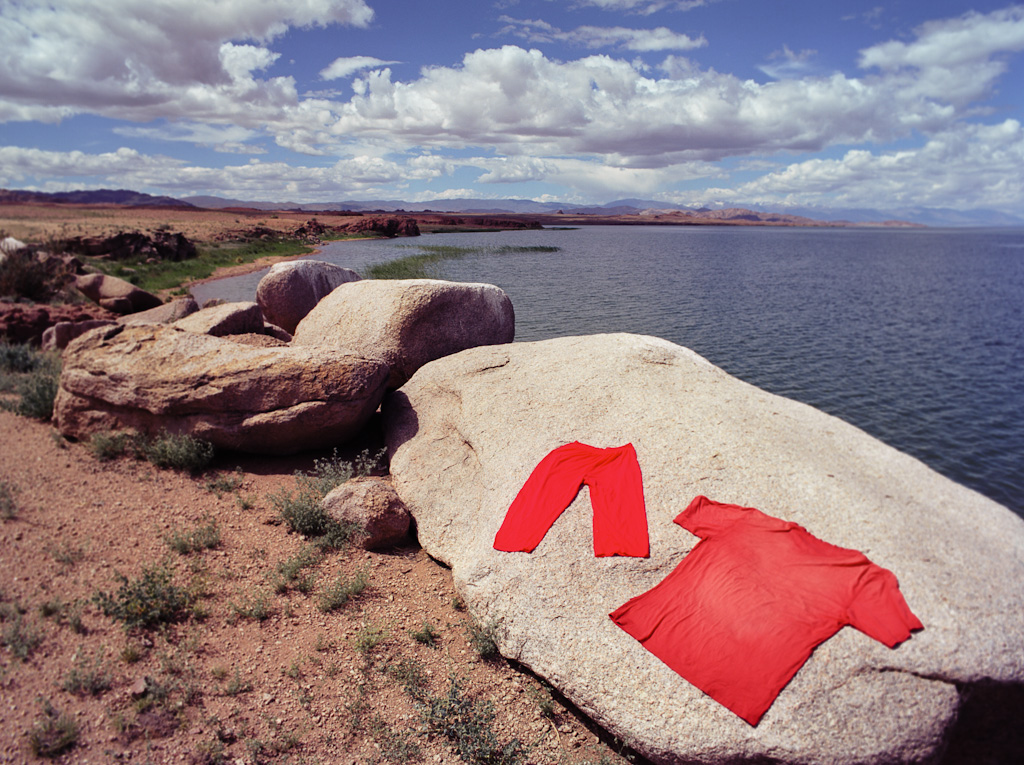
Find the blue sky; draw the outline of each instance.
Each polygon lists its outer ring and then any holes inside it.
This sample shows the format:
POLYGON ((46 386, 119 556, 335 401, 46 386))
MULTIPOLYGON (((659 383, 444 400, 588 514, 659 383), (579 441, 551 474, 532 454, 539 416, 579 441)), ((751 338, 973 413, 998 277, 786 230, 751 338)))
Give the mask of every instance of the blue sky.
POLYGON ((109 186, 179 196, 206 194, 253 200, 315 202, 355 199, 520 198, 590 204, 635 196, 678 204, 806 205, 832 207, 993 209, 1024 216, 1024 6, 1005 2, 801 0, 444 0, 430 4, 379 0, 0 0, 0 186, 52 191, 109 186))

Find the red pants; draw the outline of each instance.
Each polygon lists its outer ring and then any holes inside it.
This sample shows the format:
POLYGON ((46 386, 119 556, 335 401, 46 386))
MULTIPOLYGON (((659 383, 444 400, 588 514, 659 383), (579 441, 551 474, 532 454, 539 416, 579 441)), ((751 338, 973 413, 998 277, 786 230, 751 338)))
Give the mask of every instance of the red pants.
POLYGON ((619 555, 646 558, 649 554, 648 534, 641 473, 633 445, 602 449, 574 442, 557 448, 547 455, 533 471, 511 505, 494 541, 494 549, 510 552, 531 552, 538 545, 553 523, 574 499, 583 483, 589 487, 593 512, 593 538, 595 555, 601 557, 619 555))

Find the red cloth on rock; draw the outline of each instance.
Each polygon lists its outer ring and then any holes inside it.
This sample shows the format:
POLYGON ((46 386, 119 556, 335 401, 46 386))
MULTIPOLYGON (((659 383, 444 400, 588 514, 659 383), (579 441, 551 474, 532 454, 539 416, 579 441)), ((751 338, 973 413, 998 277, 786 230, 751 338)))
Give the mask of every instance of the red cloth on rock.
POLYGON ((494 541, 494 549, 510 552, 532 552, 555 521, 574 499, 583 483, 589 487, 593 514, 593 539, 595 555, 601 557, 617 555, 639 557, 649 556, 648 533, 641 474, 635 450, 631 444, 605 449, 573 442, 552 450, 535 468, 511 505, 494 541))
POLYGON ((862 553, 822 542, 799 525, 769 516, 755 509, 720 503, 698 496, 674 522, 703 539, 662 582, 613 611, 610 618, 677 673, 752 725, 756 725, 784 687, 819 645, 848 624, 891 648, 910 637, 910 631, 924 627, 906 604, 893 573, 872 563, 862 553))

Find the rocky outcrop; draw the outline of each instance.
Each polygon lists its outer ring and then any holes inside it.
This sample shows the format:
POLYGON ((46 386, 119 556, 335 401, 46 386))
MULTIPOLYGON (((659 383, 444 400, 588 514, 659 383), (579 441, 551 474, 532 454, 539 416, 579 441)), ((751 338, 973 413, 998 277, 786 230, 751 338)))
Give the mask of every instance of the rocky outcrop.
POLYGON ((148 310, 163 305, 159 297, 139 288, 127 281, 111 276, 100 274, 79 275, 75 280, 75 286, 84 295, 106 309, 119 314, 128 314, 148 310))
POLYGON ((10 343, 40 345, 44 334, 47 329, 63 322, 73 323, 96 320, 109 322, 115 318, 114 314, 98 306, 92 304, 55 306, 0 302, 0 337, 10 343))
POLYGON ((366 216, 346 224, 338 229, 349 233, 368 233, 390 238, 401 236, 419 236, 420 232, 416 219, 408 217, 399 218, 393 217, 374 217, 366 216))
POLYGON ((312 260, 300 260, 276 263, 257 284, 256 301, 267 321, 280 327, 290 333, 294 333, 299 322, 327 295, 342 284, 361 279, 356 272, 330 263, 312 260))
POLYGON ((114 320, 86 320, 74 322, 58 322, 44 331, 41 343, 42 350, 63 350, 73 340, 94 329, 115 324, 114 320))
POLYGON ((331 491, 322 502, 325 513, 343 525, 348 525, 356 529, 351 538, 352 544, 367 550, 381 549, 395 546, 407 541, 411 520, 408 512, 395 491, 389 478, 372 476, 353 478, 331 491))
POLYGON ((125 316, 117 321, 123 324, 168 324, 197 312, 200 308, 192 296, 186 296, 154 308, 125 316))
POLYGON ((174 326, 192 332, 206 334, 218 337, 251 333, 262 333, 264 328, 263 318, 259 306, 253 302, 237 302, 217 304, 200 310, 174 322, 174 326))
POLYGON ((183 233, 156 232, 151 236, 138 232, 122 232, 110 237, 77 237, 65 241, 62 246, 66 251, 93 257, 99 257, 120 261, 126 260, 139 261, 151 259, 177 261, 197 257, 197 251, 194 244, 183 233))
POLYGON ((354 435, 375 411, 384 392, 388 368, 382 363, 346 352, 325 349, 281 347, 257 348, 171 326, 122 326, 90 332, 70 344, 66 350, 55 408, 55 424, 65 436, 82 439, 98 431, 129 429, 151 434, 164 430, 202 437, 219 447, 248 452, 282 454, 337 445, 354 435))
MULTIPOLYGON (((970 736, 974 709, 1024 695, 1024 590, 1024 522, 1004 508, 832 416, 742 383, 688 350, 653 337, 606 335, 477 348, 429 363, 384 402, 385 426, 393 485, 416 520, 419 541, 430 555, 451 566, 456 587, 477 619, 492 626, 501 652, 547 679, 586 714, 655 762, 893 763, 934 761, 950 737, 970 736), (897 576, 903 596, 925 628, 893 650, 848 626, 819 646, 755 728, 676 675, 608 618, 609 612, 660 582, 699 541, 672 521, 700 493, 798 523, 823 541, 861 551, 897 576), (642 470, 652 553, 649 558, 594 558, 588 490, 584 488, 532 554, 496 552, 491 546, 506 511, 533 468, 552 448, 576 440, 600 447, 634 444, 642 470)), ((989 761, 1012 761, 1017 754, 1005 751, 989 761)))
POLYGON ((471 347, 511 342, 514 336, 514 311, 508 296, 494 285, 420 279, 414 280, 362 280, 341 285, 319 303, 297 326, 293 339, 293 344, 347 349, 384 359, 391 368, 389 387, 398 388, 421 366, 430 361, 471 347))

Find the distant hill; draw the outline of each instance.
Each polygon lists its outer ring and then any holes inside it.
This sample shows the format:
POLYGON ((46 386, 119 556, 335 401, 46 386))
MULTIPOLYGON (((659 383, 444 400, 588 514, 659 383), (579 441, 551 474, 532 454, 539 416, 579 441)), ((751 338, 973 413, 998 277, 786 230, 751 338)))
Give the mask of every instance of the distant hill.
POLYGON ((194 207, 190 203, 167 196, 156 196, 124 189, 116 190, 105 189, 47 193, 41 192, 0 189, 0 204, 35 203, 78 204, 114 204, 132 206, 163 206, 194 207))

